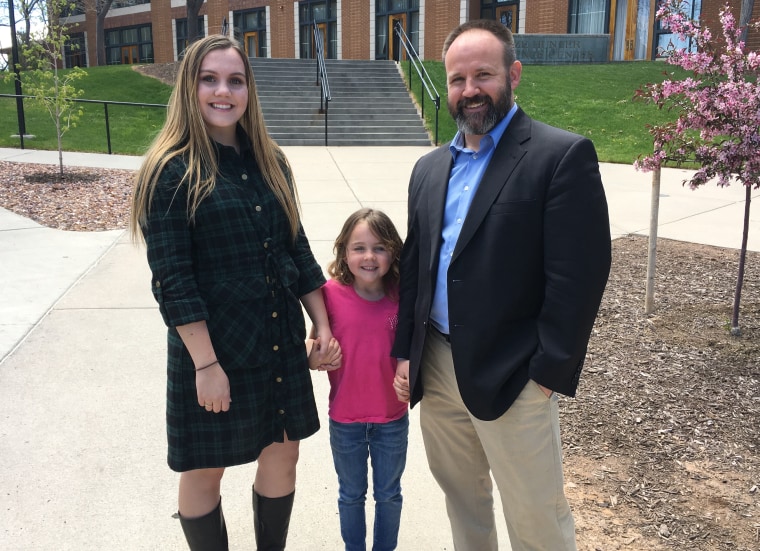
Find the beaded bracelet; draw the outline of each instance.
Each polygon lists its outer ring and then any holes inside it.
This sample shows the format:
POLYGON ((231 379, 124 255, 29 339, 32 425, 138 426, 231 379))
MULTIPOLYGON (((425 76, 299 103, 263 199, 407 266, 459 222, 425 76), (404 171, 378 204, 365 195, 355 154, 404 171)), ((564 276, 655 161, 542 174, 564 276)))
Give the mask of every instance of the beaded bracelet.
POLYGON ((214 365, 219 363, 219 359, 215 360, 209 364, 202 367, 198 368, 195 369, 196 373, 198 371, 204 370, 214 365))

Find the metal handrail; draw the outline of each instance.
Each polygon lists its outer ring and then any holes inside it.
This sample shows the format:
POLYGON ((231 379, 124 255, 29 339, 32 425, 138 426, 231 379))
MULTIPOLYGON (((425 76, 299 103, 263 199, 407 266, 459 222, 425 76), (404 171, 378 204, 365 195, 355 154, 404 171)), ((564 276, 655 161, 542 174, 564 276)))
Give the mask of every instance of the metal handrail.
MULTIPOLYGON (((71 101, 79 103, 90 103, 103 104, 104 108, 106 131, 108 154, 112 154, 111 138, 109 118, 108 109, 108 105, 137 106, 135 107, 154 107, 167 108, 166 104, 135 103, 129 102, 112 101, 104 100, 93 100, 76 98, 71 100, 71 101)), ((29 95, 5 94, 0 94, 0 97, 25 98, 36 98, 36 96, 29 95)), ((21 149, 24 149, 23 138, 21 144, 21 149)), ((49 100, 54 98, 45 98, 49 100)))
MULTIPOLYGON (((409 90, 412 91, 412 67, 413 65, 426 92, 433 102, 436 108, 435 119, 435 145, 438 146, 438 136, 440 101, 440 97, 433 83, 431 78, 427 72, 414 47, 399 21, 394 25, 394 32, 399 36, 401 45, 404 47, 409 61, 409 90)), ((424 117, 425 93, 421 94, 421 114, 424 122, 424 117)))
POLYGON ((316 49, 317 69, 316 85, 320 85, 321 90, 320 103, 320 113, 324 113, 325 143, 326 147, 328 144, 328 107, 331 96, 325 61, 322 35, 321 31, 315 21, 313 24, 313 32, 316 49))

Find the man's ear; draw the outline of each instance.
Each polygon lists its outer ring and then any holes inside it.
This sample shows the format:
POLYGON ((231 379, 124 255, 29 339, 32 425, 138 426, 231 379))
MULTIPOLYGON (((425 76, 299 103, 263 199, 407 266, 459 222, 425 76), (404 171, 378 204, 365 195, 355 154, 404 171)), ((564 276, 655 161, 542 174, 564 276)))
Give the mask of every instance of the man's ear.
POLYGON ((513 90, 518 86, 520 82, 522 69, 522 65, 520 61, 516 60, 511 66, 509 70, 509 75, 511 83, 511 86, 513 90))

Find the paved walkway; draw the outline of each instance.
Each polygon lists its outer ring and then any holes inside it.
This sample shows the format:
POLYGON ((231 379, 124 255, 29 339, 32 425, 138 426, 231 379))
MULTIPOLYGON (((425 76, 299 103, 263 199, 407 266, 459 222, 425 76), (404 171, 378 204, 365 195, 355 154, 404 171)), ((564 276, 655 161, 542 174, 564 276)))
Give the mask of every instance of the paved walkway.
MULTIPOLYGON (((49 229, 0 208, 0 402, 7 406, 0 425, 0 455, 3 461, 0 489, 0 548, 15 550, 111 549, 125 550, 184 549, 179 523, 171 516, 175 512, 177 476, 166 467, 164 424, 164 328, 149 289, 149 275, 143 250, 130 243, 125 231, 79 233, 49 229)), ((407 182, 414 162, 431 148, 284 147, 296 177, 303 208, 304 225, 318 260, 324 266, 332 256, 332 242, 347 215, 363 205, 384 209, 405 231, 407 182)), ((742 188, 689 190, 680 185, 686 171, 663 171, 658 236, 738 249, 741 239, 744 192, 742 188)), ((336 504, 337 490, 326 429, 302 443, 297 494, 288 549, 296 551, 333 550, 341 548, 336 504)), ((416 409, 412 411, 408 467, 404 478, 405 498, 399 549, 451 550, 452 546, 441 492, 427 470, 416 409)), ((651 175, 637 173, 629 166, 604 164, 601 168, 609 203, 613 236, 648 233, 651 175)), ((249 490, 254 466, 230 468, 223 482, 224 504, 232 549, 253 549, 249 490)), ((140 158, 65 152, 64 164, 132 169, 139 166, 140 158)), ((0 148, 0 160, 57 164, 57 153, 0 148)), ((323 373, 313 376, 322 419, 326 423, 328 384, 323 373)), ((750 250, 760 251, 760 216, 756 209, 750 225, 750 250)), ((497 514, 503 550, 509 548, 503 521, 497 514)))

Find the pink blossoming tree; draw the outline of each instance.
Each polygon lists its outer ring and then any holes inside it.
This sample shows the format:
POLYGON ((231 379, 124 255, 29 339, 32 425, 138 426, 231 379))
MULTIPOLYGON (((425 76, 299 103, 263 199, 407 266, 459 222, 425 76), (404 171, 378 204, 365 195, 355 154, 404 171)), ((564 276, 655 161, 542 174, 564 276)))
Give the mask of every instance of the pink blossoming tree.
POLYGON ((695 47, 694 51, 672 48, 665 51, 667 62, 692 72, 692 76, 683 80, 666 80, 658 84, 649 84, 636 93, 637 97, 677 113, 676 121, 649 127, 655 144, 652 155, 639 158, 635 163, 636 169, 657 172, 666 163, 677 166, 692 162, 698 167, 690 179, 683 182, 694 189, 716 179, 718 186, 724 187, 735 181, 746 187, 744 225, 731 327, 732 335, 741 335, 738 321, 749 225, 751 190, 760 187, 760 53, 745 50, 746 28, 760 26, 758 22, 738 25, 727 4, 721 11, 722 37, 715 39, 707 27, 684 16, 683 0, 665 0, 656 14, 663 26, 683 40, 690 38, 695 47))

